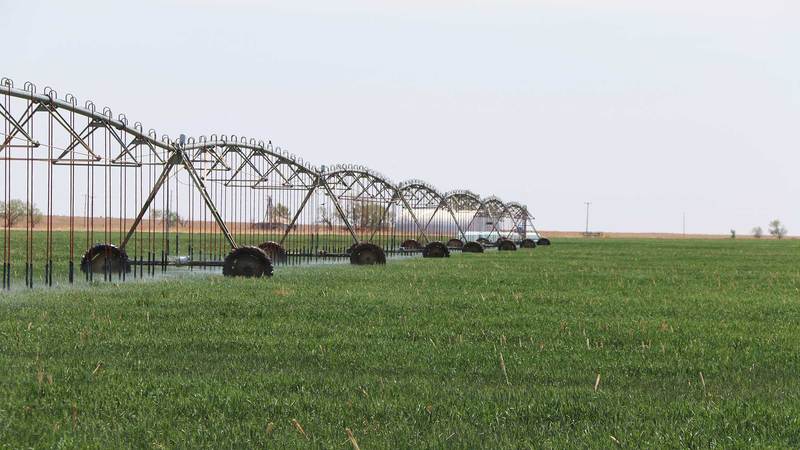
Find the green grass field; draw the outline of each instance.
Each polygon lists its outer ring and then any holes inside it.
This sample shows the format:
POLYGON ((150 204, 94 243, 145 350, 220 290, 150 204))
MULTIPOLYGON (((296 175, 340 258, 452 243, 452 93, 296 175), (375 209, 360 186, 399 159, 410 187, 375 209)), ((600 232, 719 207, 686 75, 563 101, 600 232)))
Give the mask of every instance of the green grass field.
POLYGON ((0 447, 191 448, 312 447, 351 448, 345 429, 349 427, 362 449, 388 448, 745 447, 799 448, 800 432, 800 241, 765 241, 565 240, 530 251, 456 255, 446 260, 405 259, 379 267, 334 266, 286 267, 270 279, 224 279, 220 276, 0 293, 0 447))

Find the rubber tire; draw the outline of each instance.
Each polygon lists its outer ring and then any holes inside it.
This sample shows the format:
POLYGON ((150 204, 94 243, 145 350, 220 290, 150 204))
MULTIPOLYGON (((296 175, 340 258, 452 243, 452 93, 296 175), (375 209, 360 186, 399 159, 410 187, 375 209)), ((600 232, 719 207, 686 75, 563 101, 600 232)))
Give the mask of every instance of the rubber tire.
POLYGON ((450 252, 446 245, 437 241, 428 243, 423 249, 422 254, 423 258, 442 258, 450 256, 450 252))
POLYGON ((371 243, 360 243, 351 247, 350 258, 351 264, 358 265, 365 265, 386 264, 386 256, 384 250, 380 247, 371 243))
POLYGON ((512 241, 507 239, 503 239, 498 241, 497 247, 498 251, 516 251, 517 249, 517 245, 512 241))
POLYGON ((106 254, 110 260, 108 269, 110 274, 123 272, 130 273, 131 267, 128 257, 125 251, 112 244, 97 243, 87 250, 81 260, 80 266, 80 270, 85 273, 91 272, 101 274, 105 273, 106 269, 106 254))
POLYGON ((467 253, 483 253, 484 251, 484 246, 478 242, 472 241, 466 243, 462 249, 462 252, 467 253))
POLYGON ((284 263, 287 261, 288 257, 286 250, 278 243, 273 241, 267 241, 257 246, 264 251, 273 263, 284 263))
POLYGON ((535 248, 537 244, 536 243, 533 239, 528 238, 521 240, 520 247, 523 248, 531 248, 529 249, 535 248))
POLYGON ((547 238, 540 238, 537 243, 537 245, 542 246, 547 246, 551 245, 551 241, 547 238))
POLYGON ((475 241, 483 245, 488 245, 492 243, 488 240, 488 239, 481 237, 475 241))
POLYGON ((418 250, 422 248, 422 246, 419 241, 418 241, 414 239, 406 239, 401 245, 401 247, 406 250, 418 250))
POLYGON ((223 268, 223 276, 236 277, 259 278, 264 276, 269 277, 273 275, 273 267, 272 262, 267 254, 263 250, 258 247, 250 246, 235 248, 225 257, 223 268))
POLYGON ((464 243, 462 240, 454 238, 455 239, 450 239, 447 243, 447 247, 451 249, 463 249, 464 245, 464 243))

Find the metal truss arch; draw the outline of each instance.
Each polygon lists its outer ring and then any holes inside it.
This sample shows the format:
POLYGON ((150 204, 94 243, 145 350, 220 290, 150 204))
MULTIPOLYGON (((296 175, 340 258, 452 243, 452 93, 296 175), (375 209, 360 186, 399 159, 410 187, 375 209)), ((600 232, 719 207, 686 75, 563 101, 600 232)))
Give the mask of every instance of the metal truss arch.
POLYGON ((203 178, 213 182, 221 182, 227 187, 247 187, 255 189, 290 189, 305 190, 312 189, 318 184, 319 172, 317 168, 278 147, 274 147, 270 141, 266 142, 241 137, 211 134, 210 138, 203 136, 189 139, 184 148, 191 159, 200 169, 203 178))
POLYGON ((510 217, 515 218, 525 218, 530 217, 527 208, 523 205, 519 203, 515 202, 507 202, 505 205, 506 214, 510 217))
POLYGON ((417 229, 415 240, 426 242, 441 240, 446 236, 452 236, 456 230, 459 236, 463 236, 463 232, 445 199, 444 195, 432 185, 422 180, 416 179, 410 179, 398 184, 398 195, 405 207, 405 211, 408 216, 405 222, 413 222, 417 229))
POLYGON ((506 213, 506 204, 498 197, 494 196, 490 196, 482 199, 481 210, 486 212, 492 219, 498 220, 503 217, 506 213))
POLYGON ((371 199, 382 200, 386 202, 393 202, 397 200, 398 187, 389 178, 380 173, 360 165, 337 165, 324 167, 320 174, 321 181, 332 191, 337 192, 336 199, 365 200, 369 194, 371 199))
POLYGON ((97 275, 108 281, 154 274, 171 266, 219 269, 235 250, 262 251, 277 264, 294 264, 325 258, 354 259, 355 246, 369 243, 391 257, 419 253, 426 244, 440 242, 455 250, 487 234, 510 236, 535 228, 525 206, 464 190, 441 191, 423 180, 411 179, 398 184, 383 174, 361 165, 316 166, 270 142, 231 134, 172 138, 91 101, 80 102, 71 94, 61 95, 49 86, 39 91, 31 82, 16 88, 12 80, 0 78, 0 202, 28 209, 23 217, 0 224, 3 288, 22 277, 29 287, 38 279, 53 285, 53 278, 74 282, 79 269, 89 282, 97 275))
POLYGON ((416 179, 411 179, 400 183, 397 186, 399 194, 404 197, 411 207, 437 207, 445 202, 445 196, 432 185, 422 180, 416 179))
POLYGON ((163 163, 165 155, 172 150, 172 141, 167 137, 158 140, 154 131, 145 133, 139 121, 129 126, 127 117, 120 113, 115 120, 111 108, 105 107, 98 113, 93 102, 87 100, 82 108, 71 93, 59 99, 57 92, 48 86, 40 95, 32 83, 26 83, 23 89, 15 88, 11 80, 4 78, 0 82, 0 94, 6 97, 6 104, 0 106, 0 118, 7 124, 9 129, 0 141, 0 159, 13 158, 12 149, 39 149, 43 147, 55 150, 51 153, 35 152, 28 160, 48 161, 54 164, 81 164, 120 166, 142 166, 142 154, 152 154, 158 163, 163 163), (46 116, 53 127, 58 124, 64 139, 60 142, 42 142, 29 133, 38 116, 46 116), (105 139, 113 143, 117 151, 107 155, 92 144, 94 135, 102 130, 105 139), (22 114, 17 115, 9 109, 9 98, 24 102, 22 114))
POLYGON ((471 208, 478 210, 482 203, 481 197, 477 194, 468 190, 452 190, 445 193, 444 197, 446 201, 452 208, 456 209, 471 208))

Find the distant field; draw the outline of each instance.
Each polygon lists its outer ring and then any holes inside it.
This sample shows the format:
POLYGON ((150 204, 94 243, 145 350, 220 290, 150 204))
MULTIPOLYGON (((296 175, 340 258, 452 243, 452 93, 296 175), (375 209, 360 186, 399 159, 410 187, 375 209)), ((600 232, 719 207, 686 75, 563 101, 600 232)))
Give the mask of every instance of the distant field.
POLYGON ((330 266, 286 267, 270 279, 227 279, 214 275, 186 280, 151 281, 0 294, 0 447, 92 447, 215 448, 290 447, 350 448, 346 427, 362 448, 507 448, 800 447, 800 241, 663 240, 562 240, 549 247, 515 252, 456 255, 446 260, 396 260, 383 267, 330 266))

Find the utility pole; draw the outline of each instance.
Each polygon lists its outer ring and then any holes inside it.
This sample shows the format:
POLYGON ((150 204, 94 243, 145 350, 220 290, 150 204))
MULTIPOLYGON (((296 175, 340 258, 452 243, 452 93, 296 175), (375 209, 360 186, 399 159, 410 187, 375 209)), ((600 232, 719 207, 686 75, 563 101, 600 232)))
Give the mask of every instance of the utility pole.
POLYGON ((589 234, 589 207, 591 203, 592 202, 584 202, 586 206, 586 226, 585 235, 588 236, 589 234))

